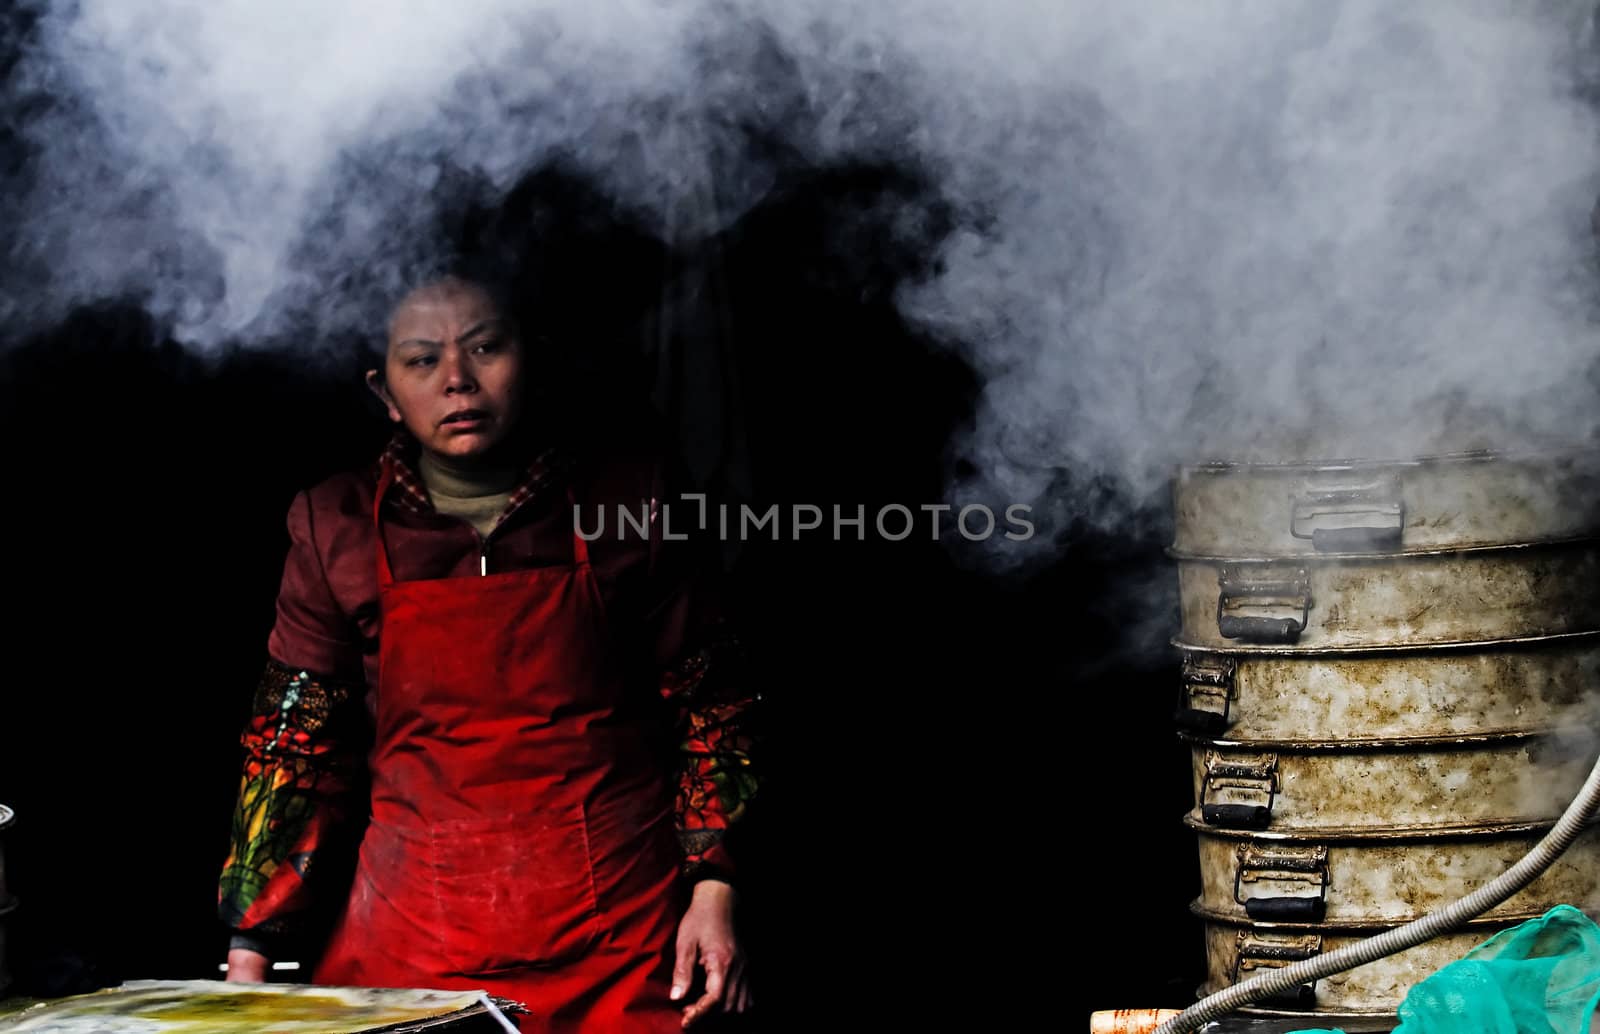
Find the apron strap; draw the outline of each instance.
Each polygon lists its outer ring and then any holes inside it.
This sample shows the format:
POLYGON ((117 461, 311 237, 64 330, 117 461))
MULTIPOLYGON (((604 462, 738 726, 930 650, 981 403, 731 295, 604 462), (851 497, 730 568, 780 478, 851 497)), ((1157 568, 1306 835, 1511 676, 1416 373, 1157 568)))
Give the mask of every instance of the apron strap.
POLYGON ((383 533, 381 514, 381 505, 386 491, 394 480, 394 470, 390 459, 387 455, 382 459, 380 476, 374 499, 373 516, 375 532, 378 582, 380 589, 388 588, 394 581, 383 533))
POLYGON ((570 485, 566 488, 566 495, 573 517, 574 537, 574 558, 575 566, 580 567, 589 566, 590 562, 588 543, 578 531, 579 527, 578 516, 578 505, 573 491, 570 485))

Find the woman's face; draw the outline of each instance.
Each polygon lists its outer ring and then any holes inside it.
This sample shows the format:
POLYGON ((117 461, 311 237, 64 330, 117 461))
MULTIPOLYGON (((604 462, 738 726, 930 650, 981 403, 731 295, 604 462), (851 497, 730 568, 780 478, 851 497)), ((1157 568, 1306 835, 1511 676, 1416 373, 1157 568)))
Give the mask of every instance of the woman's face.
POLYGON ((445 280, 417 289, 397 306, 390 323, 384 375, 380 381, 375 370, 367 372, 368 383, 387 407, 391 419, 404 425, 424 447, 443 459, 467 463, 485 461, 507 437, 519 415, 522 399, 522 346, 484 289, 460 280, 445 280))

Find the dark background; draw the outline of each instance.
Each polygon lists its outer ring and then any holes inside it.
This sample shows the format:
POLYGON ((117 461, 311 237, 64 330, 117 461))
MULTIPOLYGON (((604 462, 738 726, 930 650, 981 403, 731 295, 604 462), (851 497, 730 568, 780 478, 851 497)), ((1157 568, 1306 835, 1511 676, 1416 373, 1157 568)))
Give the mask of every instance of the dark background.
MULTIPOLYGON (((1199 889, 1195 844, 1179 820, 1192 803, 1186 751, 1174 734, 1177 652, 1127 630, 1178 626, 1167 499, 1148 499, 1139 524, 1107 534, 1076 525, 1070 515, 1107 488, 1063 469, 1037 530, 1060 545, 1053 563, 992 573, 920 534, 906 541, 754 540, 725 556, 769 719, 763 795, 744 832, 743 916, 763 1030, 1077 1026, 1088 1009, 1186 1004, 1204 974, 1200 927, 1185 909, 1199 889)), ((170 341, 137 297, 95 298, 46 329, 0 324, 0 429, 7 494, 0 516, 7 582, 0 705, 0 800, 19 814, 3 837, 7 887, 22 903, 6 923, 16 993, 64 993, 131 978, 216 978, 227 938, 214 909, 240 763, 238 739, 262 662, 286 540, 283 516, 294 491, 375 456, 388 431, 361 385, 357 342, 320 333, 316 309, 288 314, 286 330, 195 354, 170 341)), ((513 273, 524 322, 549 341, 542 355, 569 428, 654 435, 683 456, 704 488, 733 503, 864 507, 937 503, 965 472, 951 449, 973 417, 982 383, 951 350, 923 339, 897 315, 894 290, 925 276, 954 217, 914 167, 805 167, 756 126, 748 144, 775 173, 775 189, 723 233, 687 249, 669 244, 563 167, 536 168, 508 199, 489 199, 469 175, 442 177, 434 236, 513 273)), ((9 76, 31 19, 19 3, 0 12, 0 233, 35 172, 17 125, 72 101, 10 88, 9 76)), ((48 269, 0 275, 25 287, 0 312, 27 310, 26 283, 48 269)), ((129 262, 166 262, 156 246, 129 262)), ((420 232, 397 213, 397 235, 420 232)))
MULTIPOLYGON (((754 539, 723 557, 768 715, 762 799, 743 830, 743 913, 762 1030, 1079 1023, 1087 1009, 1184 1004, 1203 977, 1201 933, 1185 906, 1199 889, 1195 846, 1179 819, 1192 803, 1186 752, 1173 733, 1178 659, 1168 646, 1128 649, 1130 627, 1177 629, 1176 572, 1162 551, 1171 537, 1165 496, 1145 500, 1146 519, 1108 535, 1071 520, 1104 486, 1058 469, 1051 499, 1032 519, 1058 546, 1054 561, 1000 574, 928 538, 836 542, 820 531, 782 542, 754 539)), ((362 384, 359 341, 323 331, 315 306, 285 313, 278 330, 200 352, 178 346, 136 297, 93 298, 49 326, 0 322, 0 428, 7 493, 0 517, 7 585, 0 692, 0 800, 19 814, 3 839, 7 889, 22 902, 5 926, 16 994, 69 993, 133 978, 215 978, 227 944, 214 902, 242 760, 238 740, 262 664, 284 552, 286 506, 296 490, 374 457, 389 431, 362 384)), ((952 448, 974 415, 982 383, 952 350, 923 339, 897 315, 894 291, 926 275, 953 218, 935 186, 905 166, 809 167, 785 154, 776 127, 755 127, 748 144, 774 173, 775 188, 724 232, 690 247, 671 245, 562 166, 535 168, 508 198, 493 197, 469 174, 441 176, 425 227, 397 212, 396 240, 428 236, 511 275, 524 324, 539 334, 550 403, 575 433, 652 435, 684 458, 699 485, 732 505, 922 506, 968 475, 952 448)), ((73 102, 9 80, 37 5, 0 8, 0 240, 41 175, 17 127, 46 110, 73 120, 73 102)), ((152 246, 126 259, 188 283, 194 252, 152 246)), ((0 312, 31 313, 30 291, 49 292, 51 270, 28 268, 0 278, 19 287, 0 312)), ((365 290, 361 270, 326 270, 332 292, 365 290)), ((151 212, 129 212, 122 237, 168 201, 151 185, 151 212)), ((353 160, 347 189, 361 189, 362 162, 353 160)))
MULTIPOLYGON (((1117 652, 1128 622, 1177 621, 1160 499, 1153 522, 1122 536, 1097 535, 1038 513, 1039 533, 1060 539, 1059 560, 1021 573, 987 574, 920 533, 907 541, 750 541, 727 558, 756 672, 770 706, 766 788, 747 832, 746 928, 766 1030, 802 1021, 860 1030, 881 1021, 1010 1022, 1048 1014, 1074 1026, 1089 1008, 1183 1003, 1202 977, 1201 934, 1184 909, 1198 888, 1194 845, 1178 821, 1191 802, 1186 759, 1169 719, 1177 690, 1175 651, 1117 652), (1131 604, 1126 586, 1153 579, 1171 592, 1131 604)), ((0 434, 8 445, 6 674, 0 724, 0 799, 20 816, 4 838, 10 890, 22 900, 9 929, 19 992, 126 978, 213 978, 226 946, 213 905, 241 759, 237 742, 264 653, 285 546, 284 514, 292 492, 336 470, 371 461, 388 433, 358 382, 359 362, 328 369, 283 350, 238 346, 201 359, 166 340, 135 299, 104 299, 0 356, 0 434)), ((614 429, 624 418, 688 455, 711 491, 755 505, 937 503, 954 473, 949 444, 971 417, 978 382, 966 367, 904 326, 891 303, 894 285, 921 272, 939 231, 937 198, 895 170, 865 167, 796 174, 721 237, 692 252, 673 252, 557 168, 538 171, 502 206, 461 213, 457 240, 511 242, 525 303, 566 383, 569 415, 614 429), (910 204, 930 215, 922 236, 873 222, 910 204), (712 392, 676 357, 704 355, 721 356, 712 392), (709 438, 694 428, 708 397, 724 410, 709 438)), ((1095 490, 1058 471, 1062 494, 1095 490)))

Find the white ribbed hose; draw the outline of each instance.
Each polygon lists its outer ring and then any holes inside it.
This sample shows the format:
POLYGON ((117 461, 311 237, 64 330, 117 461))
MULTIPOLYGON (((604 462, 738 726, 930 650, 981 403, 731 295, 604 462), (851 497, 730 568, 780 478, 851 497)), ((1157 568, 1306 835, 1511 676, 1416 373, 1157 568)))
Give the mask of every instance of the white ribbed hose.
POLYGON ((1275 969, 1212 994, 1157 1028, 1155 1034, 1190 1034, 1212 1020, 1265 997, 1401 952, 1457 927, 1511 897, 1542 874, 1572 844, 1600 807, 1600 758, 1597 758, 1585 784, 1549 833, 1530 852, 1499 877, 1452 904, 1418 920, 1332 952, 1275 969))

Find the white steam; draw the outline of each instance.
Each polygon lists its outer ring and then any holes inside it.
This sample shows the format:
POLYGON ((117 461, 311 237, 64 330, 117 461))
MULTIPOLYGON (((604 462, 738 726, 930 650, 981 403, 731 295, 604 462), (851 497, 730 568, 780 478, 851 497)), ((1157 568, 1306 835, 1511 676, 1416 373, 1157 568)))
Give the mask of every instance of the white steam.
POLYGON ((921 311, 941 313, 989 373, 987 417, 974 446, 1014 495, 1046 481, 1025 473, 1030 460, 1096 474, 1109 469, 1146 492, 1174 458, 1382 457, 1584 438, 1593 433, 1594 271, 1587 219, 1597 183, 1597 121, 1575 90, 1585 26, 1582 8, 1489 3, 1407 5, 1345 3, 1144 5, 1071 68, 1109 111, 1107 133, 1055 149, 1052 172, 1034 169, 1035 189, 1000 196, 997 234, 958 238, 949 251, 950 275, 913 299, 921 311), (1084 187, 1084 151, 1102 155, 1084 187), (1003 330, 972 334, 978 319, 1003 330))
POLYGON ((931 279, 902 285, 898 301, 913 323, 961 352, 985 378, 981 412, 958 451, 978 472, 952 489, 960 499, 1043 504, 1048 492, 1099 490, 1052 501, 1068 516, 1114 526, 1156 490, 1173 462, 1205 457, 1396 456, 1593 435, 1596 271, 1587 218, 1600 182, 1600 125, 1581 91, 1595 58, 1588 4, 1491 0, 1399 5, 1385 0, 1157 0, 1116 5, 1075 0, 877 0, 871 3, 483 0, 471 4, 225 0, 161 4, 84 0, 47 12, 16 76, 23 85, 76 98, 23 127, 41 156, 12 258, 41 288, 8 304, 26 324, 93 297, 134 292, 187 342, 270 336, 278 310, 317 311, 332 323, 360 320, 325 271, 351 267, 378 284, 404 276, 393 228, 425 225, 449 167, 507 190, 523 172, 557 159, 581 171, 668 241, 693 243, 758 204, 776 174, 740 135, 752 123, 781 136, 786 161, 823 165, 857 158, 900 163, 931 178, 958 217, 931 279))

